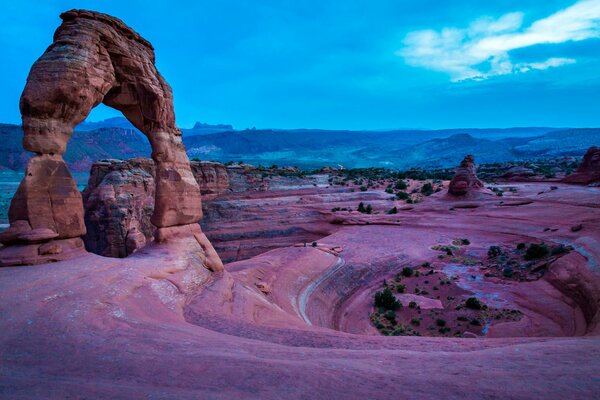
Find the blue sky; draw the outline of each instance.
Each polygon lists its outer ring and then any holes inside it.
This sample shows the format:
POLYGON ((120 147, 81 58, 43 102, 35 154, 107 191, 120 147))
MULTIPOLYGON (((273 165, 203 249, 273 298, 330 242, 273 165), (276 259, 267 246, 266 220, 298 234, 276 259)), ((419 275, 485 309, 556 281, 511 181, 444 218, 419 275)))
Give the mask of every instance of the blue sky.
MULTIPOLYGON (((0 121, 19 123, 18 100, 31 64, 43 53, 60 21, 59 12, 78 7, 108 13, 120 18, 154 44, 158 68, 173 88, 178 125, 189 128, 196 121, 233 124, 237 128, 255 127, 357 129, 549 126, 600 127, 600 0, 443 0, 380 0, 360 1, 345 0, 167 1, 107 1, 33 0, 25 2, 4 2, 0 7, 0 46, 4 55, 0 70, 4 80, 0 106, 0 121)), ((119 114, 105 106, 96 108, 89 117, 95 121, 119 114)))

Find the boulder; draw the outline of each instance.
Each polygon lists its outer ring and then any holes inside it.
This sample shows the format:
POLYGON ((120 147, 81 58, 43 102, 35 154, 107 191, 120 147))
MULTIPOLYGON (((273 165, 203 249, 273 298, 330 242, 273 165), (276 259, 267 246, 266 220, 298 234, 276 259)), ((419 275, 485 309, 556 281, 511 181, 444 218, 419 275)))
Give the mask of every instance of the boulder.
POLYGON ((563 179, 563 182, 567 183, 584 184, 588 185, 600 182, 600 147, 592 146, 586 153, 580 165, 576 171, 563 179))
POLYGON ((475 169, 474 158, 472 155, 467 155, 456 170, 455 174, 449 185, 448 194, 455 196, 465 196, 484 188, 484 185, 477 177, 475 169))

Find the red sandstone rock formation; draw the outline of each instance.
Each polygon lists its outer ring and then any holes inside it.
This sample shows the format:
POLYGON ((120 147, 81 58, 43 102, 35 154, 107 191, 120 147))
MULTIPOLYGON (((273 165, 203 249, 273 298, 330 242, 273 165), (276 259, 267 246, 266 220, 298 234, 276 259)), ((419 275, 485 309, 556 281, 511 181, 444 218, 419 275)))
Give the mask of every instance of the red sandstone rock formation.
POLYGON ((467 155, 460 164, 456 171, 454 178, 450 181, 448 193, 455 196, 465 196, 484 187, 483 183, 478 179, 475 170, 474 157, 471 155, 467 155))
POLYGON ((224 193, 230 190, 230 182, 227 168, 222 164, 214 162, 204 161, 192 161, 191 166, 192 172, 200 188, 202 196, 206 198, 212 198, 217 195, 224 193))
MULTIPOLYGON (((311 242, 331 232, 334 227, 328 223, 327 211, 333 208, 328 201, 338 202, 339 198, 319 199, 318 184, 327 182, 327 175, 304 177, 284 174, 298 171, 261 169, 250 166, 228 166, 218 163, 202 161, 191 161, 191 168, 205 201, 203 202, 205 215, 201 226, 211 232, 209 236, 225 260, 236 260, 264 252, 271 249, 306 241, 311 242), (308 206, 302 202, 302 198, 314 198, 314 205, 308 206)), ((150 221, 154 205, 154 185, 155 164, 151 159, 137 158, 125 161, 117 160, 104 160, 96 162, 92 167, 88 185, 83 193, 87 233, 84 237, 87 250, 100 255, 114 257, 124 257, 139 249, 154 238, 156 228, 150 221)), ((357 198, 351 202, 350 207, 361 201, 357 198)), ((361 195, 357 193, 349 196, 361 195)))
POLYGON ((600 182, 600 147, 592 146, 586 153, 577 171, 569 175, 563 179, 563 182, 569 183, 590 184, 600 182))
MULTIPOLYGON (((102 160, 93 164, 88 184, 83 193, 85 209, 85 221, 87 232, 83 237, 87 250, 99 255, 113 257, 124 257, 133 253, 154 239, 156 227, 152 224, 151 219, 154 209, 155 182, 156 166, 153 160, 145 158, 137 158, 126 161, 116 160, 102 160)), ((191 169, 203 195, 210 199, 229 190, 229 179, 226 168, 223 164, 202 161, 200 162, 192 161, 191 169)))
POLYGON ((89 180, 88 185, 83 193, 85 209, 85 220, 87 232, 83 238, 88 251, 104 256, 115 257, 124 257, 131 254, 153 239, 156 227, 150 222, 154 207, 155 183, 154 179, 155 165, 151 159, 137 158, 127 161, 107 160, 94 163, 89 180))
POLYGON ((154 65, 155 57, 152 45, 121 21, 108 15, 82 10, 72 10, 61 15, 63 22, 54 34, 54 41, 32 67, 20 103, 24 133, 23 148, 37 154, 28 163, 26 175, 11 205, 9 216, 11 227, 0 239, 2 243, 18 243, 9 258, 4 251, 0 255, 0 264, 27 264, 48 261, 48 257, 43 257, 39 245, 33 244, 41 240, 77 239, 85 233, 82 199, 62 158, 74 127, 86 118, 92 108, 101 102, 122 112, 128 120, 147 136, 152 148, 152 157, 156 163, 156 191, 152 223, 160 228, 197 223, 202 215, 200 191, 192 172, 181 138, 181 132, 176 128, 171 89, 154 65), (38 230, 35 235, 23 235, 28 229, 38 230), (19 251, 25 256, 19 258, 19 251))

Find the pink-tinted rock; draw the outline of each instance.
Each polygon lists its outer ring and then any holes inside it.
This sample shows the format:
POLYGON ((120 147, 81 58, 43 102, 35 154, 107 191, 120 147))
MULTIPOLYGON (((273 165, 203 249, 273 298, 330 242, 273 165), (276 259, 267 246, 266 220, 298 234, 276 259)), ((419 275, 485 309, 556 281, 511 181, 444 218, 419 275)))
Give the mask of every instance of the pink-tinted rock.
POLYGON ((64 239, 52 240, 46 243, 24 244, 18 244, 5 247, 0 250, 0 266, 9 266, 30 265, 43 264, 67 260, 85 255, 86 254, 83 242, 80 238, 64 239))
POLYGON ((143 243, 153 240, 155 226, 150 222, 154 209, 155 182, 153 177, 155 165, 151 159, 137 158, 128 161, 108 160, 94 163, 87 186, 83 193, 83 197, 85 205, 85 220, 88 233, 83 237, 87 250, 104 256, 115 257, 124 257, 132 253, 132 249, 138 249, 143 243), (133 236, 128 240, 129 234, 133 229, 145 237, 143 241, 136 232, 134 241, 128 246, 127 242, 134 240, 133 236))
POLYGON ((69 238, 78 237, 86 233, 83 218, 83 209, 81 195, 68 169, 61 156, 45 154, 33 157, 29 160, 24 178, 13 198, 9 211, 9 218, 11 222, 21 220, 28 221, 32 229, 49 229, 57 233, 59 238, 69 238))
POLYGON ((18 236, 18 239, 26 242, 35 243, 42 242, 57 238, 59 235, 54 231, 50 229, 46 228, 37 228, 23 233, 18 236))
MULTIPOLYGON (((175 124, 172 90, 155 67, 155 57, 152 45, 120 20, 104 14, 82 10, 72 10, 60 15, 64 23, 56 30, 53 42, 31 68, 20 102, 24 134, 22 147, 37 154, 28 163, 26 176, 13 199, 9 213, 9 221, 27 221, 33 230, 46 229, 58 233, 57 238, 75 238, 86 234, 81 196, 62 158, 74 127, 85 119, 93 108, 101 102, 122 112, 127 119, 148 137, 151 144, 155 178, 154 209, 151 221, 157 228, 197 223, 202 216, 200 189, 192 173, 179 130, 175 124)), ((121 195, 107 188, 100 191, 105 197, 99 201, 109 201, 121 195)), ((2 237, 4 242, 14 241, 14 228, 2 237)), ((29 250, 21 248, 26 254, 21 259, 30 261, 29 250)), ((132 227, 127 228, 116 237, 126 236, 132 227)), ((134 248, 142 242, 136 233, 134 248)), ((0 257, 19 258, 4 252, 0 257)), ((118 251, 128 252, 124 242, 118 251)), ((122 208, 124 201, 120 201, 116 209, 122 208)), ((140 225, 139 232, 145 232, 140 225)), ((38 230, 37 241, 41 238, 38 230)))
POLYGON ((128 254, 132 254, 142 248, 146 245, 146 238, 144 234, 135 227, 133 227, 127 232, 126 239, 126 249, 128 254))
POLYGON ((203 198, 211 198, 229 191, 230 189, 230 185, 228 171, 225 165, 219 163, 206 161, 192 161, 191 166, 192 172, 200 188, 203 198))
POLYGON ((456 196, 464 196, 483 188, 484 186, 482 182, 477 178, 474 161, 474 157, 470 155, 467 155, 456 170, 455 175, 451 181, 448 190, 449 194, 456 196))
POLYGON ((590 184, 600 182, 600 147, 592 146, 586 153, 580 165, 576 171, 563 179, 563 182, 569 183, 586 184, 590 184))
POLYGON ((0 233, 0 243, 4 244, 8 244, 13 243, 18 241, 18 237, 22 234, 31 230, 31 226, 27 220, 17 220, 11 223, 8 229, 0 233))

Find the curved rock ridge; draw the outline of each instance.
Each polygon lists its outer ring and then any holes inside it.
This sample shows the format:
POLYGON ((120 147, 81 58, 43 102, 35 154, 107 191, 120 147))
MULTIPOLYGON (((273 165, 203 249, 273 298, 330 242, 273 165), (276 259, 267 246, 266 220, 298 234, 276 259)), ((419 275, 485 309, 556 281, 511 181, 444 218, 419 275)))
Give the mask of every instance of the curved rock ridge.
POLYGON ((563 182, 570 183, 587 184, 600 183, 600 147, 592 146, 594 147, 589 148, 577 170, 563 179, 563 182))
POLYGON ((449 185, 448 193, 455 196, 464 196, 483 188, 484 184, 477 178, 474 161, 474 157, 471 155, 467 155, 462 161, 456 171, 454 176, 449 185))
POLYGON ((28 161, 26 175, 11 204, 9 215, 11 228, 0 237, 0 243, 17 244, 19 248, 11 250, 14 254, 9 258, 0 253, 0 264, 27 264, 50 261, 31 245, 39 241, 40 235, 33 235, 35 242, 22 233, 30 229, 46 229, 46 240, 77 239, 86 233, 82 199, 62 157, 75 126, 86 118, 91 110, 101 102, 120 111, 131 123, 148 137, 152 148, 152 157, 156 164, 155 169, 156 182, 154 208, 150 222, 159 228, 196 224, 202 216, 200 189, 192 173, 179 130, 176 126, 171 88, 156 69, 154 51, 151 44, 117 18, 91 11, 73 10, 61 14, 62 23, 55 33, 53 42, 31 68, 20 102, 24 133, 23 148, 37 154, 28 161), (15 257, 19 252, 29 255, 15 262, 15 257))

